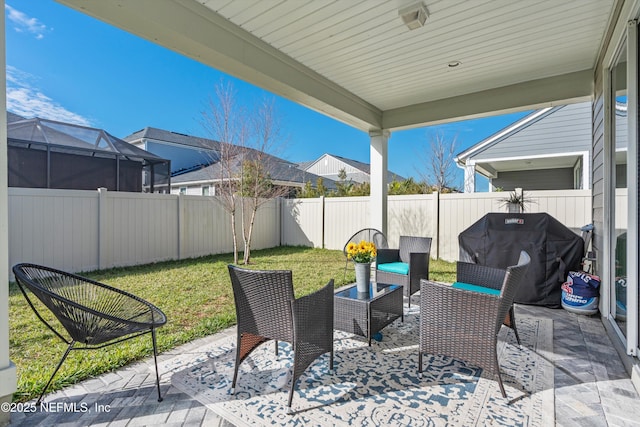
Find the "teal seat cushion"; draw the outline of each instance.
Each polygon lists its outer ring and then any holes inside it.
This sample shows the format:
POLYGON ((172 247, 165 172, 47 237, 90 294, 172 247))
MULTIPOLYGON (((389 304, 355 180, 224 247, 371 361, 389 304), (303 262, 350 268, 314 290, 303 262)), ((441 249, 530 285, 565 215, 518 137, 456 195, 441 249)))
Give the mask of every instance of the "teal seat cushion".
POLYGON ((393 262, 391 263, 378 264, 377 269, 386 272, 399 274, 408 275, 409 271, 409 264, 401 262, 393 262))
POLYGON ((452 285, 453 288, 461 289, 471 291, 487 294, 494 295, 500 295, 500 290, 466 283, 460 282, 454 282, 452 285))

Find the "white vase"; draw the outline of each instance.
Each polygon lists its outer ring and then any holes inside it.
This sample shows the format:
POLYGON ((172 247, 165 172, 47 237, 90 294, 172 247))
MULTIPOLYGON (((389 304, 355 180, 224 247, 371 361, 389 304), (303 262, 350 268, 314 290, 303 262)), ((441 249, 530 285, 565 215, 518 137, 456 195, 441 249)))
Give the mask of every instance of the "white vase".
POLYGON ((507 205, 508 209, 508 213, 521 213, 521 206, 517 204, 511 203, 510 203, 507 205))
POLYGON ((355 265, 356 281, 357 289, 358 293, 369 293, 369 289, 371 273, 371 263, 357 263, 356 261, 355 265))

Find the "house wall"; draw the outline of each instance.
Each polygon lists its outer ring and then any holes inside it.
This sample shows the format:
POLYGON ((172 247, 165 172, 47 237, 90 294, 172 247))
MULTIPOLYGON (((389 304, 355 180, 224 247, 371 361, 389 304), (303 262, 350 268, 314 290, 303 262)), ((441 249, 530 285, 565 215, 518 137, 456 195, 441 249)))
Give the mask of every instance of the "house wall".
POLYGON ((537 170, 517 171, 499 172, 498 177, 491 180, 491 185, 495 188, 500 188, 505 191, 512 191, 516 188, 522 188, 525 190, 551 190, 574 189, 574 172, 573 168, 563 168, 561 169, 545 169, 537 170))
POLYGON ((595 230, 593 244, 597 257, 596 271, 602 278, 600 306, 604 325, 612 339, 612 343, 620 355, 636 386, 640 387, 640 366, 637 359, 626 356, 639 354, 638 318, 637 227, 638 223, 637 200, 637 113, 638 101, 637 22, 633 20, 640 15, 640 2, 635 1, 620 2, 619 15, 613 15, 614 28, 605 42, 594 73, 593 138, 592 152, 593 156, 593 210, 595 230), (618 318, 614 299, 620 298, 615 280, 620 274, 618 262, 619 256, 616 239, 625 230, 633 237, 627 239, 625 258, 627 262, 623 273, 626 277, 626 315, 624 319, 618 318), (610 98, 613 82, 624 82, 624 86, 615 88, 617 93, 628 95, 628 125, 619 123, 623 117, 610 98), (617 165, 615 151, 620 151, 630 141, 628 158, 630 167, 617 165), (611 76, 609 67, 616 64, 619 49, 624 43, 628 49, 623 51, 616 68, 620 75, 611 76), (624 169, 629 178, 623 181, 630 188, 613 188, 614 184, 618 186, 617 178, 622 178, 624 169), (627 134, 633 138, 627 141, 627 134), (617 147, 611 147, 614 140, 617 147))
POLYGON ((355 182, 369 182, 369 175, 354 167, 343 162, 342 161, 331 156, 325 156, 316 162, 307 169, 307 172, 339 181, 338 175, 343 168, 347 175, 347 180, 351 180, 355 182))
POLYGON ((186 195, 202 196, 203 191, 203 187, 209 187, 209 195, 214 195, 214 187, 209 184, 193 185, 188 185, 172 184, 170 194, 180 194, 180 189, 185 187, 186 191, 186 195))
MULTIPOLYGON (((604 85, 602 67, 600 62, 596 71, 594 89, 594 101, 592 105, 593 136, 592 147, 592 210, 594 229, 592 243, 593 248, 596 253, 596 258, 599 259, 604 249, 605 224, 604 226, 605 210, 604 178, 605 174, 604 157, 605 153, 604 149, 605 129, 604 85)), ((602 274, 602 266, 596 263, 596 274, 602 274)))
POLYGON ((588 151, 591 143, 591 102, 583 102, 582 103, 566 105, 545 117, 472 157, 475 160, 505 158, 520 158, 543 153, 547 155, 554 154, 588 151))
POLYGON ((198 165, 211 163, 216 157, 214 151, 200 150, 194 147, 192 148, 185 146, 179 146, 175 144, 167 143, 156 141, 144 140, 144 149, 165 159, 171 159, 171 172, 187 169, 198 165))

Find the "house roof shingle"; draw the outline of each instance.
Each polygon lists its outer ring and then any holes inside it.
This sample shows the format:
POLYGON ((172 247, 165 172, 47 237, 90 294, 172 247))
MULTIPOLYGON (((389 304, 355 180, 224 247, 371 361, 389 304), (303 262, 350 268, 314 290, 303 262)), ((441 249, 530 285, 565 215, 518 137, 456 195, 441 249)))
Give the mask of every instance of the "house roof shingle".
MULTIPOLYGON (((134 141, 142 138, 183 145, 188 148, 202 149, 220 151, 224 142, 179 133, 151 127, 146 127, 123 138, 126 141, 134 141)), ((268 169, 272 179, 277 181, 303 184, 310 181, 315 184, 319 176, 300 169, 297 164, 269 154, 260 152, 254 148, 244 147, 248 157, 253 158, 259 154, 263 156, 264 162, 268 164, 268 169)), ((172 177, 172 183, 178 184, 213 180, 222 175, 220 168, 220 163, 209 163, 211 164, 194 166, 192 170, 185 171, 172 177)), ((324 184, 329 188, 335 188, 334 181, 323 177, 324 184)), ((239 160, 234 166, 235 172, 240 170, 239 160)))

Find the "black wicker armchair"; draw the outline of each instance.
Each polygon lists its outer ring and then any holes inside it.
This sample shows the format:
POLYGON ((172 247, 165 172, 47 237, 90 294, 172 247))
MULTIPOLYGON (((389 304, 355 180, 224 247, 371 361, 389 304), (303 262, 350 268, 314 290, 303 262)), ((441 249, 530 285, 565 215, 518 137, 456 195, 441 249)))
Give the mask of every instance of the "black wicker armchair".
MULTIPOLYGON (((507 270, 465 262, 457 262, 457 274, 456 279, 457 283, 469 284, 486 288, 494 289, 499 292, 503 285, 507 270)), ((517 328, 517 324, 512 303, 504 319, 503 324, 512 329, 519 345, 521 344, 517 328)))
POLYGON ((409 299, 409 307, 411 303, 411 296, 420 289, 420 279, 429 279, 429 272, 430 252, 432 239, 428 237, 400 236, 398 249, 380 249, 377 251, 376 268, 376 282, 384 284, 395 284, 402 285, 404 289, 404 296, 409 299))
POLYGON ((418 369, 418 376, 422 377, 423 353, 453 356, 483 368, 482 374, 497 378, 502 396, 507 397, 502 381, 497 356, 497 336, 505 318, 512 308, 514 296, 527 271, 530 261, 529 255, 522 251, 517 265, 508 267, 505 272, 499 292, 477 290, 470 290, 468 286, 464 288, 425 280, 421 280, 420 305, 420 327, 418 369))
POLYGON ((158 401, 162 401, 157 363, 156 329, 167 322, 165 314, 152 304, 134 295, 110 286, 73 274, 47 267, 31 264, 17 264, 12 269, 21 291, 38 318, 56 335, 68 345, 67 349, 44 388, 35 405, 39 404, 56 374, 69 354, 73 350, 87 350, 103 348, 147 333, 151 334, 156 372, 156 384, 158 392, 158 401), (30 294, 40 300, 53 314, 60 324, 53 324, 45 319, 31 299, 30 294))
POLYGON ((385 248, 388 248, 388 244, 386 236, 380 231, 374 228, 365 228, 353 234, 345 244, 343 248, 343 253, 346 259, 345 268, 345 279, 349 261, 347 254, 347 248, 350 243, 358 243, 362 240, 375 243, 377 250, 385 248))
POLYGON ((269 271, 244 269, 228 265, 236 305, 237 325, 237 353, 231 392, 234 393, 240 364, 261 344, 270 340, 275 340, 275 350, 277 355, 279 339, 292 344, 294 353, 293 375, 289 393, 288 406, 290 412, 296 382, 308 366, 325 353, 330 352, 329 370, 333 371, 333 360, 334 284, 332 279, 325 287, 316 292, 298 299, 294 298, 292 275, 291 271, 279 270, 269 271))

